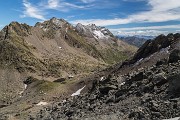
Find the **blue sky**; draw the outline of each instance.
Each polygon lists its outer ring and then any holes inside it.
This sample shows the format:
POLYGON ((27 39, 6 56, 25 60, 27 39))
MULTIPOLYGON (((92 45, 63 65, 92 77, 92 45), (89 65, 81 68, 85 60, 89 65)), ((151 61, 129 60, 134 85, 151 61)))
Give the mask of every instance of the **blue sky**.
POLYGON ((66 20, 74 25, 78 23, 81 23, 85 25, 94 23, 99 26, 104 26, 110 29, 114 34, 125 35, 151 35, 166 34, 170 32, 180 32, 180 0, 0 0, 0 30, 6 25, 13 21, 17 21, 22 23, 26 23, 33 26, 37 22, 47 20, 53 17, 62 18, 66 20))

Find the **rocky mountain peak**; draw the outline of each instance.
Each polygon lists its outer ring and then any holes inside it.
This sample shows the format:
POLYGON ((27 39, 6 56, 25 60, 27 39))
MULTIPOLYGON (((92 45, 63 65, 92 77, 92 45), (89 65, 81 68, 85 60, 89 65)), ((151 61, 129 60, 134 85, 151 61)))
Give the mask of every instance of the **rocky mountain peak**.
POLYGON ((95 24, 83 25, 80 23, 79 22, 76 26, 76 30, 83 35, 88 37, 92 37, 98 39, 108 39, 109 37, 113 37, 113 35, 109 30, 104 27, 96 26, 95 24))
POLYGON ((59 19, 54 17, 49 20, 42 22, 43 23, 38 22, 35 24, 35 28, 36 27, 43 29, 44 31, 53 30, 57 30, 61 28, 65 25, 69 23, 63 19, 59 19))
MULTIPOLYGON (((159 64, 157 61, 165 62, 168 61, 169 57, 168 57, 171 52, 176 49, 180 50, 180 33, 173 34, 171 33, 167 35, 161 35, 157 36, 154 40, 147 40, 138 50, 132 59, 130 60, 125 61, 122 66, 127 65, 132 65, 136 63, 142 63, 142 61, 146 61, 146 62, 150 60, 152 62, 149 64, 155 63, 157 62, 159 64), (159 60, 161 59, 164 59, 164 61, 159 60)), ((173 54, 173 56, 177 56, 180 54, 175 51, 176 54, 173 54)), ((174 60, 177 57, 173 57, 174 60)), ((171 59, 170 61, 172 61, 171 59)))
POLYGON ((160 35, 153 40, 154 41, 149 40, 144 43, 145 44, 141 46, 143 47, 140 47, 137 53, 134 57, 134 59, 139 59, 144 58, 164 48, 168 47, 172 47, 172 46, 175 42, 179 41, 179 37, 177 36, 180 36, 180 34, 178 33, 176 34, 168 34, 167 36, 163 35, 160 35))
POLYGON ((31 26, 28 25, 24 23, 19 23, 15 21, 13 22, 12 22, 8 25, 3 28, 0 33, 0 37, 1 35, 0 39, 4 39, 8 38, 10 34, 12 34, 22 36, 26 36, 30 34, 31 34, 31 26))
POLYGON ((50 23, 51 22, 56 25, 59 26, 60 26, 64 23, 66 23, 68 22, 63 19, 59 19, 54 17, 50 19, 50 23))

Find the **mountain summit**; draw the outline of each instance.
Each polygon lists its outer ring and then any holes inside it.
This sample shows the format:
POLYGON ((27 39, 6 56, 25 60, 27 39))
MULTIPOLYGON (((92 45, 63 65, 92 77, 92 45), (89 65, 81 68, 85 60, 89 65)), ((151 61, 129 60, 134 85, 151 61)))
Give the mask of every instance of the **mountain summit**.
POLYGON ((78 23, 76 26, 76 30, 81 34, 87 37, 94 37, 96 39, 104 39, 113 38, 114 36, 109 30, 104 27, 99 27, 94 24, 90 24, 86 26, 81 24, 82 23, 78 23))

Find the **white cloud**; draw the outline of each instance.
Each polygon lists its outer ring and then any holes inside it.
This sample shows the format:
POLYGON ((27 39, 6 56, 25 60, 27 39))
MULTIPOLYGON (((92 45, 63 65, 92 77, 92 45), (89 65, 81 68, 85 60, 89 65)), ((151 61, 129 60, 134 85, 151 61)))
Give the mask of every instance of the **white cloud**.
POLYGON ((67 7, 76 8, 83 9, 89 6, 81 6, 69 3, 65 2, 64 1, 63 6, 67 7))
POLYGON ((76 24, 80 22, 80 23, 85 24, 85 25, 94 23, 95 24, 101 26, 105 26, 116 25, 132 23, 136 23, 141 22, 139 23, 146 22, 164 22, 174 20, 180 21, 180 4, 179 0, 148 0, 147 5, 149 5, 151 9, 149 11, 145 11, 135 14, 130 15, 126 18, 107 19, 95 19, 83 20, 79 20, 71 21, 71 23, 76 24))
POLYGON ((127 36, 127 35, 131 36, 136 35, 151 35, 156 36, 160 34, 168 34, 170 31, 164 30, 167 29, 175 29, 177 30, 172 30, 171 32, 178 32, 178 28, 180 31, 180 24, 176 25, 170 25, 158 26, 154 26, 140 27, 126 28, 110 29, 110 31, 117 35, 123 35, 127 36))
MULTIPOLYGON (((64 0, 48 0, 48 3, 46 9, 53 9, 61 11, 66 11, 71 8, 77 8, 81 9, 85 8, 85 6, 81 6, 73 4, 68 2, 64 2, 64 0)), ((45 4, 41 6, 46 6, 46 4, 45 4)))
POLYGON ((23 0, 23 3, 25 11, 22 13, 24 14, 19 16, 22 17, 30 17, 42 20, 45 20, 45 17, 44 17, 42 12, 40 11, 41 10, 31 4, 31 3, 27 1, 29 0, 23 0))
POLYGON ((69 15, 71 16, 67 16, 67 18, 73 18, 77 16, 74 15, 69 15))
POLYGON ((43 7, 41 8, 45 11, 50 9, 60 11, 66 12, 73 9, 86 9, 92 6, 90 5, 83 5, 85 6, 81 5, 77 5, 69 2, 67 2, 64 0, 49 0, 46 2, 41 2, 40 7, 43 7))
POLYGON ((163 31, 159 30, 139 30, 135 31, 118 31, 118 33, 116 33, 116 35, 129 36, 141 35, 142 36, 157 36, 161 34, 165 34, 165 35, 169 33, 169 31, 165 31, 161 30, 163 31))
POLYGON ((91 3, 97 0, 80 0, 84 3, 91 3))
POLYGON ((26 17, 30 17, 39 19, 44 20, 45 20, 45 14, 47 15, 49 11, 47 10, 54 10, 63 12, 67 12, 71 10, 78 9, 82 10, 86 9, 97 9, 110 8, 115 5, 118 5, 115 3, 110 2, 112 1, 107 0, 103 1, 97 0, 78 0, 81 2, 70 2, 66 0, 41 0, 35 4, 33 4, 28 0, 21 0, 23 1, 22 3, 24 7, 24 10, 22 15, 19 16, 23 18, 26 17), (85 5, 82 5, 82 3, 85 3, 85 5))
POLYGON ((109 20, 105 19, 93 19, 83 20, 79 20, 71 21, 71 23, 75 24, 80 23, 86 25, 91 24, 95 24, 101 26, 108 26, 112 25, 127 24, 131 22, 131 20, 129 19, 121 19, 115 18, 117 19, 107 19, 109 20))
POLYGON ((45 20, 45 12, 46 14, 48 10, 54 10, 61 11, 65 12, 70 10, 71 9, 86 9, 92 6, 88 5, 83 6, 74 4, 67 2, 64 1, 66 0, 48 0, 42 1, 36 4, 36 6, 32 4, 27 0, 22 0, 23 2, 24 10, 22 15, 19 16, 22 18, 27 17, 36 18, 41 20, 45 20))
POLYGON ((48 0, 48 7, 54 9, 52 8, 57 8, 59 5, 59 0, 48 0))
POLYGON ((124 0, 122 1, 129 2, 136 2, 147 1, 145 0, 124 0))
POLYGON ((114 31, 128 30, 153 30, 166 29, 180 29, 180 24, 176 24, 178 25, 171 25, 157 26, 151 26, 143 27, 139 27, 125 28, 111 29, 109 30, 114 31))

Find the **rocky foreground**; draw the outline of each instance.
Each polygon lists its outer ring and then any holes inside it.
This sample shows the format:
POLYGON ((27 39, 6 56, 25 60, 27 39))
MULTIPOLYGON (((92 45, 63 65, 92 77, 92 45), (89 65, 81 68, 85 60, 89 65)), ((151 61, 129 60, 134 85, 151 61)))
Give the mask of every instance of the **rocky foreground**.
POLYGON ((180 39, 180 34, 172 34, 163 37, 159 37, 161 42, 159 42, 158 38, 154 41, 147 44, 140 48, 138 53, 134 56, 142 56, 140 54, 142 49, 147 52, 148 56, 136 59, 134 57, 133 61, 136 61, 132 65, 132 60, 130 60, 129 65, 127 61, 119 67, 115 67, 114 70, 103 76, 100 76, 96 78, 92 78, 93 81, 91 89, 86 93, 78 96, 72 97, 68 99, 61 102, 56 102, 48 106, 41 110, 38 114, 29 116, 29 119, 34 120, 34 119, 41 120, 59 120, 63 119, 74 120, 78 119, 89 120, 127 120, 131 119, 138 120, 156 120, 167 119, 171 118, 180 117, 180 51, 179 47, 180 39), (155 41, 159 47, 157 48, 152 48, 155 41), (151 45, 152 50, 147 51, 151 45))

